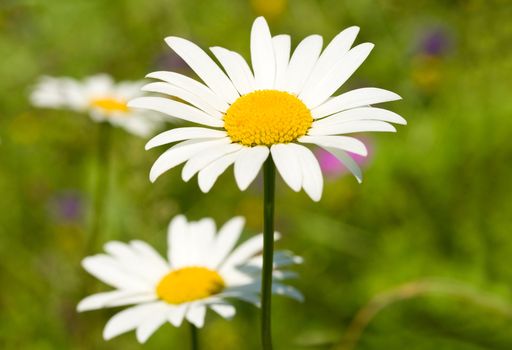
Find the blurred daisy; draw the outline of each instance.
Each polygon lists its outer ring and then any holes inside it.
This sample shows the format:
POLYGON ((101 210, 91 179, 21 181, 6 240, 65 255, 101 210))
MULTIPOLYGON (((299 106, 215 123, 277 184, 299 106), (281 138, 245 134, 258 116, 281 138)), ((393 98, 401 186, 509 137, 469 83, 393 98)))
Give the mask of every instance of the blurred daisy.
MULTIPOLYGON (((196 222, 188 222, 184 216, 177 216, 171 221, 168 232, 168 260, 163 259, 152 247, 141 241, 133 241, 128 244, 112 241, 105 245, 106 253, 85 258, 81 264, 87 271, 102 281, 116 288, 116 290, 92 295, 82 300, 78 306, 78 311, 82 311, 127 305, 134 305, 114 315, 107 323, 103 335, 106 340, 135 329, 138 341, 144 343, 162 324, 169 322, 178 328, 185 319, 197 327, 203 327, 207 307, 226 319, 235 315, 235 308, 227 299, 234 298, 259 305, 259 296, 262 258, 258 254, 262 249, 263 239, 262 235, 255 236, 235 248, 244 224, 243 218, 235 217, 229 221, 216 233, 215 223, 209 217, 196 222)), ((302 300, 302 294, 292 287, 283 285, 280 281, 294 276, 293 272, 277 270, 282 267, 300 263, 301 259, 288 252, 275 252, 274 261, 274 279, 273 292, 279 294, 302 300)))
POLYGON ((177 73, 162 71, 152 73, 147 76, 163 81, 148 84, 142 90, 178 97, 182 102, 162 97, 142 97, 129 101, 129 106, 162 112, 167 115, 201 125, 201 127, 183 127, 164 132, 148 142, 146 149, 180 141, 157 159, 149 173, 152 182, 164 172, 184 162, 182 177, 186 182, 197 173, 199 185, 203 192, 209 191, 220 174, 233 164, 236 182, 241 190, 245 190, 256 177, 262 165, 270 155, 284 181, 295 191, 302 189, 316 202, 321 198, 323 183, 321 168, 312 152, 304 145, 315 144, 334 154, 361 181, 360 169, 346 151, 364 156, 368 153, 365 146, 360 140, 344 134, 373 131, 390 132, 397 131, 390 123, 407 124, 402 117, 388 110, 373 107, 369 105, 401 99, 396 93, 377 88, 361 88, 331 97, 366 59, 374 45, 369 43, 360 44, 350 49, 360 28, 351 27, 338 34, 322 52, 322 36, 312 35, 300 42, 290 58, 290 35, 272 36, 264 18, 260 17, 254 21, 251 34, 251 50, 252 70, 240 54, 220 47, 212 47, 211 51, 223 67, 224 71, 202 50, 190 41, 176 37, 165 38, 167 43, 191 68, 203 80, 204 84, 177 73))
POLYGON ((89 113, 92 119, 97 122, 106 122, 124 129, 133 134, 144 137, 151 135, 161 123, 160 117, 154 113, 145 111, 133 110, 127 106, 127 101, 142 95, 140 88, 145 84, 141 81, 115 83, 110 76, 103 74, 98 74, 81 81, 68 78, 42 77, 31 93, 30 99, 33 105, 39 107, 59 109, 68 109, 80 112, 89 113))

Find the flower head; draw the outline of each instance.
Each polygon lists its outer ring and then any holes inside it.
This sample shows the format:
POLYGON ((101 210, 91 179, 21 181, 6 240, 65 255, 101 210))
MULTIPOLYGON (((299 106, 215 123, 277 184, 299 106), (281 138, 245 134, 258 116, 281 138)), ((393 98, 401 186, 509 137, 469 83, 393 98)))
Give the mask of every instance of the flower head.
MULTIPOLYGON (((135 329, 138 341, 145 342, 162 324, 169 322, 178 328, 185 319, 198 327, 202 328, 207 308, 211 309, 224 318, 231 318, 235 313, 235 307, 228 302, 230 298, 238 299, 259 305, 259 298, 262 258, 258 253, 262 250, 263 240, 262 234, 255 236, 235 248, 245 221, 240 217, 236 217, 227 222, 217 234, 214 221, 208 217, 196 222, 188 222, 184 216, 177 216, 170 223, 168 233, 168 247, 167 260, 163 259, 152 247, 141 241, 133 241, 128 244, 112 241, 105 245, 106 253, 85 258, 81 264, 87 271, 102 281, 116 288, 116 290, 92 295, 82 300, 78 306, 78 310, 82 311, 127 305, 134 305, 114 315, 108 322, 104 330, 105 340, 135 329)), ((273 292, 301 300, 302 296, 297 290, 280 282, 284 279, 293 276, 292 272, 279 270, 279 268, 299 263, 301 259, 288 252, 279 251, 274 254, 273 292)))
POLYGON ((252 70, 240 54, 220 47, 212 47, 211 51, 223 68, 218 66, 209 55, 192 42, 178 37, 167 37, 166 42, 191 67, 204 83, 173 72, 162 71, 151 73, 148 77, 162 80, 146 85, 143 90, 178 97, 180 102, 162 97, 140 97, 129 102, 129 106, 162 112, 169 116, 202 125, 201 127, 181 127, 164 132, 148 142, 147 149, 166 144, 178 142, 157 159, 149 173, 152 182, 163 173, 184 162, 182 177, 186 182, 197 173, 199 186, 203 192, 209 191, 217 179, 233 163, 235 178, 240 189, 245 190, 256 177, 264 161, 271 156, 282 178, 295 191, 302 189, 316 202, 321 198, 323 184, 322 171, 312 151, 304 145, 315 144, 335 155, 361 182, 361 170, 347 152, 367 156, 367 149, 361 141, 345 134, 373 131, 393 132, 397 130, 390 123, 407 124, 402 117, 393 112, 369 105, 401 99, 396 93, 377 88, 361 88, 331 97, 348 79, 369 55, 374 44, 364 43, 350 49, 360 28, 351 27, 341 32, 322 50, 322 36, 312 35, 304 39, 290 56, 290 35, 272 36, 265 20, 260 16, 254 22, 251 34, 251 52, 252 70))
POLYGON ((68 109, 80 112, 89 113, 92 119, 97 122, 108 122, 115 126, 121 127, 129 132, 139 136, 148 136, 156 130, 161 123, 160 117, 153 113, 129 108, 126 104, 129 100, 143 95, 140 89, 145 83, 141 81, 115 83, 110 76, 103 74, 98 74, 81 81, 68 78, 42 77, 33 90, 30 97, 33 105, 40 107, 59 109, 68 109))

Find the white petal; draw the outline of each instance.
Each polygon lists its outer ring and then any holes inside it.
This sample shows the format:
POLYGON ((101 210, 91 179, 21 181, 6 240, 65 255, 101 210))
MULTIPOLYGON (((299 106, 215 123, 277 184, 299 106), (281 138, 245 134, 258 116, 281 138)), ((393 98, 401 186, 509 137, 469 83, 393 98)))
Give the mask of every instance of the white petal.
POLYGON ((396 113, 384 109, 371 107, 359 107, 340 112, 322 119, 314 121, 311 127, 322 127, 346 122, 364 120, 377 120, 405 125, 407 123, 405 119, 396 113))
POLYGON ((132 246, 118 241, 109 241, 105 246, 105 251, 115 258, 125 271, 145 281, 149 284, 154 284, 167 272, 168 268, 161 260, 148 259, 139 253, 139 251, 132 246))
POLYGON ((243 146, 234 142, 229 144, 223 144, 211 147, 207 149, 188 160, 183 168, 182 173, 182 179, 186 182, 191 179, 194 175, 214 161, 226 155, 240 150, 243 146))
POLYGON ((209 306, 214 311, 221 316, 226 319, 231 319, 236 314, 236 310, 234 306, 229 304, 214 304, 209 306))
POLYGON ((216 268, 223 262, 226 257, 236 244, 241 234, 245 221, 244 217, 234 217, 223 225, 219 231, 213 247, 208 258, 208 267, 212 268, 216 268))
POLYGON ((219 119, 224 115, 200 97, 178 86, 163 82, 155 82, 146 85, 142 87, 143 91, 160 93, 176 97, 187 102, 192 105, 202 110, 209 115, 210 115, 219 119))
POLYGON ((298 97, 311 109, 313 109, 322 103, 335 92, 339 87, 343 85, 364 61, 372 50, 374 45, 370 43, 364 43, 355 47, 345 54, 341 60, 337 62, 335 66, 328 72, 326 76, 319 80, 317 84, 308 86, 298 97))
POLYGON ((370 120, 364 120, 360 121, 345 122, 337 124, 320 127, 313 127, 308 131, 308 135, 313 136, 323 136, 340 134, 344 134, 364 132, 396 132, 395 127, 387 122, 370 120))
POLYGON ((131 273, 122 265, 113 258, 107 255, 101 254, 88 257, 82 260, 82 265, 86 271, 105 283, 117 288, 121 289, 137 291, 141 292, 151 290, 152 286, 145 280, 135 274, 131 273))
POLYGON ((151 292, 137 292, 126 290, 114 290, 116 291, 105 292, 94 294, 83 299, 79 303, 77 307, 77 311, 80 312, 104 308, 109 307, 118 306, 148 302, 155 300, 156 298, 155 294, 151 292))
POLYGON ((359 183, 363 182, 362 181, 362 172, 360 168, 356 162, 345 152, 339 149, 333 148, 325 147, 325 149, 336 157, 356 178, 359 183))
POLYGON ((315 144, 322 147, 326 147, 337 148, 346 151, 364 156, 368 154, 365 144, 359 140, 355 138, 346 136, 303 136, 297 140, 302 143, 308 143, 315 144))
POLYGON ((221 47, 212 47, 210 49, 214 54, 222 65, 234 85, 241 95, 249 93, 255 90, 255 79, 245 59, 239 54, 221 47))
POLYGON ((267 23, 263 17, 258 17, 253 24, 251 34, 251 58, 257 89, 272 89, 274 85, 275 77, 276 64, 272 40, 269 28, 267 23))
POLYGON ((234 291, 232 292, 228 290, 227 291, 220 294, 218 295, 220 296, 228 298, 233 298, 241 300, 254 305, 258 307, 260 306, 260 297, 258 296, 258 292, 260 288, 259 286, 257 290, 251 293, 234 291))
POLYGON ((206 307, 203 305, 198 303, 190 306, 188 311, 186 315, 187 320, 194 325, 199 328, 203 328, 206 311, 206 307))
POLYGON ((150 171, 150 179, 153 183, 161 174, 186 161, 198 153, 216 145, 229 143, 232 141, 228 138, 222 138, 224 139, 205 140, 191 144, 187 143, 186 145, 178 144, 165 151, 154 163, 150 171))
POLYGON ((181 248, 184 252, 177 267, 192 266, 207 266, 208 255, 212 248, 216 229, 214 220, 210 218, 205 218, 197 222, 189 222, 185 245, 182 245, 181 248))
POLYGON ((167 37, 165 41, 190 67, 210 88, 213 92, 227 102, 232 103, 240 96, 229 79, 212 59, 200 48, 195 44, 185 39, 176 37, 167 37))
POLYGON ((198 177, 198 183, 200 188, 202 192, 207 193, 211 189, 218 178, 230 165, 234 163, 238 156, 238 152, 234 152, 236 153, 231 153, 220 158, 213 162, 205 168, 200 171, 198 177))
POLYGON ((229 107, 228 103, 218 96, 208 87, 200 82, 181 74, 173 72, 161 71, 157 71, 147 75, 148 78, 152 78, 161 80, 177 86, 182 88, 196 95, 212 106, 217 110, 221 112, 225 112, 229 107))
POLYGON ((316 119, 324 117, 344 110, 392 101, 399 100, 402 98, 397 94, 390 91, 378 88, 361 88, 359 89, 352 90, 330 99, 325 102, 311 111, 314 118, 316 119))
POLYGON ((188 307, 188 304, 183 304, 175 306, 169 309, 168 318, 168 320, 173 326, 178 327, 182 324, 184 318, 188 307))
POLYGON ((179 268, 182 264, 188 252, 186 251, 185 246, 187 241, 188 229, 188 224, 186 218, 182 215, 178 215, 172 219, 169 225, 167 239, 168 237, 168 259, 173 269, 179 268))
POLYGON ((139 96, 144 95, 141 91, 142 87, 147 83, 142 80, 140 81, 122 81, 117 84, 114 88, 114 96, 121 99, 128 100, 132 99, 139 96))
POLYGON ((169 311, 167 307, 162 307, 155 310, 151 315, 151 316, 146 319, 137 327, 136 332, 136 337, 138 341, 142 344, 146 342, 152 334, 166 322, 168 317, 169 311))
POLYGON ((177 128, 166 131, 161 133, 154 137, 145 145, 145 149, 148 150, 155 147, 179 141, 191 139, 212 138, 223 138, 227 136, 227 133, 224 131, 206 128, 198 127, 185 127, 181 128, 177 128))
POLYGON ((235 178, 239 188, 243 191, 253 182, 260 170, 263 164, 268 157, 269 153, 268 147, 264 146, 258 146, 254 147, 244 147, 235 161, 234 170, 235 178))
POLYGON ((271 152, 273 160, 280 174, 283 179, 293 191, 297 192, 301 189, 302 176, 300 164, 296 153, 293 147, 288 147, 288 144, 276 144, 271 147, 271 152))
POLYGON ((134 240, 129 243, 143 258, 152 263, 153 267, 156 271, 154 272, 160 273, 164 273, 168 271, 169 265, 167 261, 162 258, 162 257, 155 249, 145 242, 138 240, 134 240))
POLYGON ((287 71, 285 80, 285 91, 292 93, 297 94, 301 91, 313 68, 319 57, 322 47, 322 37, 318 35, 311 35, 301 41, 295 50, 290 60, 287 71))
POLYGON ((151 303, 139 305, 126 309, 114 315, 107 323, 104 329, 103 334, 104 339, 108 340, 121 334, 132 330, 136 328, 146 319, 156 312, 165 307, 164 302, 154 302, 156 303, 151 303))
POLYGON ((299 155, 299 159, 302 170, 302 186, 307 194, 311 197, 312 200, 317 201, 321 199, 323 187, 323 179, 321 169, 319 164, 317 160, 311 151, 305 147, 297 144, 293 144, 299 155))
MULTIPOLYGON (((254 236, 240 245, 231 253, 220 267, 220 272, 225 271, 233 268, 244 263, 252 257, 257 253, 262 251, 263 247, 263 234, 259 234, 254 236)), ((275 239, 277 239, 279 235, 275 234, 275 239)))
POLYGON ((298 301, 303 302, 304 300, 304 296, 296 288, 278 283, 274 282, 272 285, 272 293, 275 294, 289 297, 298 301))
POLYGON ((215 127, 221 127, 224 125, 223 121, 206 113, 201 110, 186 104, 169 99, 160 97, 139 97, 128 102, 128 107, 133 108, 141 108, 163 113, 171 117, 199 124, 215 127))
POLYGON ((290 57, 291 43, 291 39, 289 35, 277 35, 272 38, 272 42, 274 51, 276 64, 275 81, 274 88, 278 90, 283 90, 286 82, 286 74, 290 57))
POLYGON ((327 75, 330 71, 343 57, 349 50, 355 39, 359 31, 359 28, 354 26, 346 29, 337 35, 328 45, 322 53, 317 61, 313 70, 307 82, 304 86, 304 89, 308 89, 309 86, 314 86, 327 75))
MULTIPOLYGON (((119 116, 113 115, 107 117, 106 121, 110 122, 113 125, 118 126, 122 128, 128 132, 134 135, 145 138, 153 134, 155 130, 161 126, 161 120, 160 116, 155 113, 149 111, 145 111, 137 110, 138 111, 133 111, 128 114, 120 114, 119 116)), ((91 112, 95 114, 95 112, 91 112)))

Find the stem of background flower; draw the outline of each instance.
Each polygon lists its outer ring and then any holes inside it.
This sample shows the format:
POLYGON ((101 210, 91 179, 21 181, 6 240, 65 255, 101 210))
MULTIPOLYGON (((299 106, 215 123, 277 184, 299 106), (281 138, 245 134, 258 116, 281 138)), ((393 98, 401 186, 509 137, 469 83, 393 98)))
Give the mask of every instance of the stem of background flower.
POLYGON ((106 122, 102 122, 98 124, 97 147, 97 173, 93 201, 93 209, 90 235, 88 240, 86 253, 89 254, 95 250, 101 235, 101 231, 104 227, 105 205, 108 188, 110 164, 111 133, 112 126, 106 122))
POLYGON ((197 327, 191 323, 190 322, 191 336, 191 350, 199 350, 199 346, 198 331, 197 327))
POLYGON ((264 228, 263 232, 264 236, 263 257, 261 292, 261 309, 262 313, 261 324, 261 334, 262 348, 265 350, 272 350, 271 325, 271 307, 272 285, 273 259, 274 231, 275 175, 275 166, 271 157, 269 156, 264 165, 264 204, 263 208, 264 220, 264 228))

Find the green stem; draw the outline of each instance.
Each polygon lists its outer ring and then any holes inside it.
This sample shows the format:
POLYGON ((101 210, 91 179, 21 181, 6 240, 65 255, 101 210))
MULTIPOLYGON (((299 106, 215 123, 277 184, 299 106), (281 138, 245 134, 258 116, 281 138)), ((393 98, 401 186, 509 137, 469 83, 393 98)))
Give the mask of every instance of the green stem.
POLYGON ((199 346, 198 331, 197 327, 191 323, 190 325, 191 333, 191 350, 199 350, 199 346))
POLYGON ((264 219, 264 228, 263 232, 264 236, 263 257, 262 279, 261 290, 261 306, 262 310, 261 327, 261 334, 262 348, 265 350, 272 350, 271 325, 271 306, 272 286, 274 231, 275 182, 275 166, 271 157, 269 157, 264 164, 264 205, 263 209, 264 219))
POLYGON ((91 231, 87 247, 87 254, 89 254, 95 250, 101 235, 101 232, 104 225, 105 209, 105 205, 108 189, 110 162, 111 135, 112 129, 111 125, 106 122, 98 123, 97 152, 97 174, 94 193, 92 218, 91 227, 91 231))

